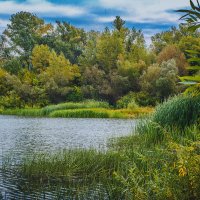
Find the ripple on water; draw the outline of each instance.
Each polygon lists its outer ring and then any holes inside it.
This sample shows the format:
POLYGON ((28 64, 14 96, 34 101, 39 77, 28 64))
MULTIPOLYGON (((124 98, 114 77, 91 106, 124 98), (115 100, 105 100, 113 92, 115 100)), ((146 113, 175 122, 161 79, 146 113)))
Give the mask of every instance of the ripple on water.
MULTIPOLYGON (((83 148, 87 148, 106 149, 106 143, 109 138, 122 136, 130 134, 135 125, 135 120, 111 119, 74 119, 52 118, 29 118, 10 116, 0 116, 0 167, 4 161, 3 158, 11 158, 15 163, 19 162, 23 157, 31 155, 41 152, 54 152, 62 149, 83 148)), ((7 172, 0 170, 0 199, 45 199, 55 199, 55 194, 57 197, 58 192, 47 192, 35 191, 32 195, 29 191, 27 195, 17 185, 20 180, 14 176, 12 172, 7 172)), ((90 192, 86 199, 91 199, 88 197, 96 196, 99 190, 98 186, 96 192, 90 192)), ((59 195, 66 195, 67 192, 65 188, 59 188, 59 195)), ((70 200, 74 198, 66 198, 70 200)), ((84 197, 80 198, 84 200, 84 197)))

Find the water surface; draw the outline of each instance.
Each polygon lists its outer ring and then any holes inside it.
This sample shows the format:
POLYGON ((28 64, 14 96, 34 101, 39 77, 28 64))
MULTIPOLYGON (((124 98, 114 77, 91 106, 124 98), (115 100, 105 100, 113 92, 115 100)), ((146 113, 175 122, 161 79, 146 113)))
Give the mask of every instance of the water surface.
MULTIPOLYGON (((74 119, 52 118, 30 118, 11 116, 0 116, 0 165, 4 162, 4 158, 9 157, 18 162, 24 157, 40 152, 55 152, 63 149, 82 148, 88 148, 105 149, 107 141, 111 138, 123 136, 131 133, 135 125, 135 120, 111 119, 74 119)), ((24 194, 15 186, 15 182, 20 180, 15 180, 15 177, 12 177, 12 173, 8 174, 4 174, 0 171, 0 199, 33 199, 35 198, 29 194, 24 194), (21 195, 20 198, 16 195, 21 195)), ((54 199, 51 193, 48 198, 42 196, 37 196, 37 199, 54 199)))

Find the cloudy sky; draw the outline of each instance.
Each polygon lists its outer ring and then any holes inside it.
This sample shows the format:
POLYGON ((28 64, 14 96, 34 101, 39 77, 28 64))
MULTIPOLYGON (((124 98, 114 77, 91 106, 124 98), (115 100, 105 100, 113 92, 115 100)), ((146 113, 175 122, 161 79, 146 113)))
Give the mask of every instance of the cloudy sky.
POLYGON ((182 8, 186 8, 189 4, 189 0, 0 0, 0 31, 1 33, 9 22, 10 15, 20 11, 27 11, 36 14, 40 17, 44 18, 48 22, 53 22, 56 20, 66 21, 76 26, 85 28, 87 30, 102 30, 106 26, 111 26, 111 23, 117 14, 127 21, 127 27, 134 27, 142 29, 147 39, 148 40, 152 34, 165 30, 172 26, 176 26, 181 21, 178 21, 179 15, 173 11, 182 8))

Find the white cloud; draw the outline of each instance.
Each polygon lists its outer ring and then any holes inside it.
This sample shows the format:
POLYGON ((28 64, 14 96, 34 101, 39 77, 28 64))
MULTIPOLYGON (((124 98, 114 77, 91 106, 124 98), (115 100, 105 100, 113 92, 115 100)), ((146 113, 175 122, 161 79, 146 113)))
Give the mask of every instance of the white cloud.
MULTIPOLYGON (((106 9, 116 9, 121 11, 126 14, 122 15, 121 17, 127 21, 132 22, 144 22, 171 23, 175 23, 178 21, 179 15, 176 13, 168 12, 171 10, 176 10, 185 7, 187 7, 189 4, 188 0, 98 0, 101 7, 105 8, 106 9)), ((103 21, 102 17, 101 17, 100 21, 103 21)), ((106 21, 107 19, 105 16, 104 20, 106 21)), ((110 19, 112 22, 111 18, 110 19)))
POLYGON ((0 19, 0 27, 5 27, 9 22, 9 20, 0 19))
POLYGON ((159 29, 143 29, 142 31, 144 35, 146 43, 148 46, 151 44, 151 37, 157 33, 161 32, 161 30, 159 29))
POLYGON ((105 23, 112 22, 115 18, 115 16, 111 16, 107 17, 97 17, 96 20, 98 22, 105 23))
POLYGON ((7 1, 0 1, 0 14, 13 14, 17 12, 24 11, 31 12, 37 14, 39 14, 46 17, 53 16, 77 17, 83 15, 88 12, 87 11, 86 8, 76 6, 64 5, 59 5, 52 3, 51 3, 46 0, 29 0, 25 2, 21 3, 18 3, 14 1, 9 0, 7 1))
MULTIPOLYGON (((27 0, 22 3, 17 2, 13 0, 0 1, 0 14, 13 14, 20 11, 25 11, 37 14, 41 17, 79 17, 80 22, 82 20, 80 17, 87 19, 91 19, 91 25, 89 22, 87 26, 83 25, 86 30, 92 29, 99 30, 103 30, 104 24, 114 21, 116 11, 118 10, 119 14, 125 21, 135 23, 153 23, 158 25, 169 24, 179 24, 179 15, 174 12, 168 12, 189 6, 189 0, 95 0, 87 1, 86 5, 79 6, 78 4, 75 6, 65 4, 61 5, 54 3, 52 3, 47 0, 27 0), (99 14, 94 14, 92 9, 99 9, 106 9, 105 15, 99 14), (96 21, 96 24, 93 23, 96 21), (113 14, 112 16, 109 14, 113 14)), ((145 29, 145 26, 143 30, 146 37, 149 41, 151 35, 156 32, 160 32, 162 29, 145 29)), ((9 21, 0 19, 0 32, 4 29, 9 21)))
POLYGON ((7 25, 8 23, 9 25, 9 20, 0 19, 0 34, 4 31, 7 25))

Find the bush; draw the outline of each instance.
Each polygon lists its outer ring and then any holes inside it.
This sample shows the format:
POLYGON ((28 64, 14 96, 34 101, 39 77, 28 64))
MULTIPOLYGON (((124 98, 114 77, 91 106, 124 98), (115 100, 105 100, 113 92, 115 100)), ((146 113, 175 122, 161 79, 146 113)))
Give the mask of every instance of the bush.
POLYGON ((133 108, 137 108, 138 106, 135 101, 135 93, 131 92, 126 95, 122 97, 118 100, 116 105, 118 109, 119 108, 128 108, 132 109, 133 108))
POLYGON ((126 196, 126 199, 145 199, 149 200, 154 199, 158 200, 169 199, 178 199, 187 200, 192 199, 196 200, 199 199, 200 191, 200 184, 199 180, 200 176, 200 171, 199 164, 200 166, 199 147, 200 142, 192 142, 186 146, 183 146, 177 143, 173 142, 169 142, 164 149, 160 147, 155 148, 150 151, 149 149, 143 149, 135 150, 131 152, 132 156, 131 166, 129 167, 128 174, 122 176, 123 172, 119 173, 119 171, 114 174, 115 178, 121 185, 118 184, 118 190, 124 191, 124 196, 126 196))
POLYGON ((83 94, 80 88, 78 87, 74 87, 72 91, 67 95, 66 101, 77 102, 79 102, 83 100, 83 94))
POLYGON ((9 92, 8 95, 0 97, 0 107, 5 109, 14 108, 23 108, 25 106, 25 102, 16 94, 13 92, 9 92))
POLYGON ((157 97, 153 97, 151 96, 146 92, 138 92, 140 93, 136 93, 135 99, 137 104, 140 106, 156 106, 156 105, 159 100, 157 97))

